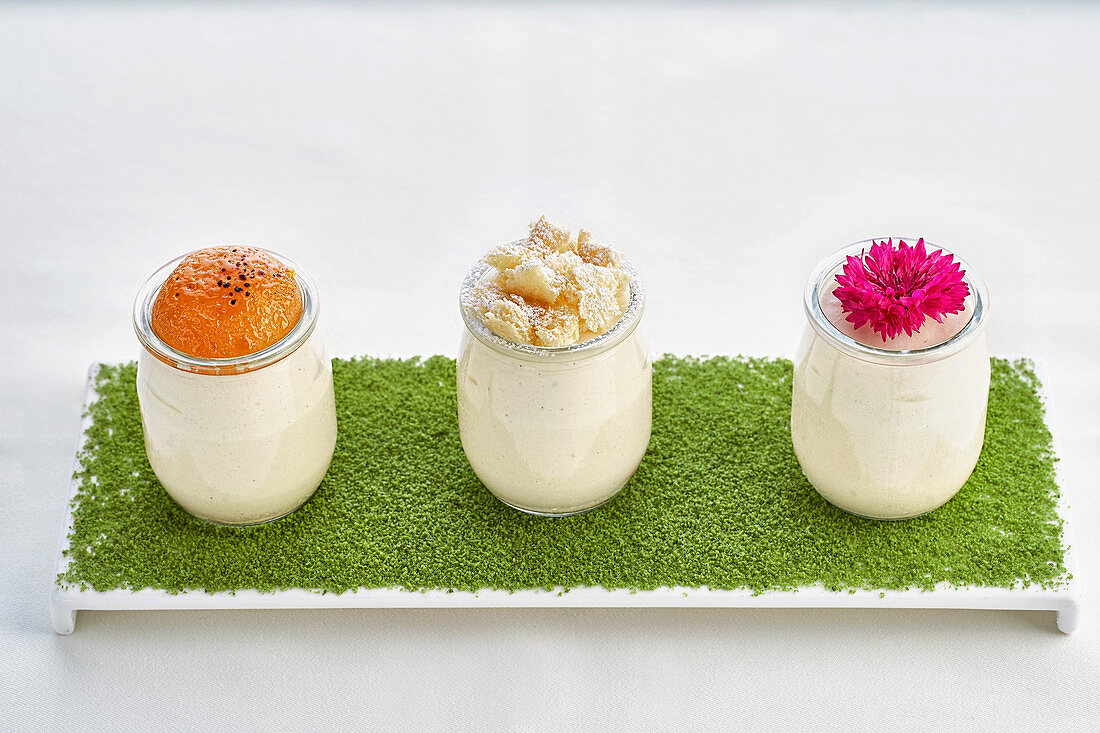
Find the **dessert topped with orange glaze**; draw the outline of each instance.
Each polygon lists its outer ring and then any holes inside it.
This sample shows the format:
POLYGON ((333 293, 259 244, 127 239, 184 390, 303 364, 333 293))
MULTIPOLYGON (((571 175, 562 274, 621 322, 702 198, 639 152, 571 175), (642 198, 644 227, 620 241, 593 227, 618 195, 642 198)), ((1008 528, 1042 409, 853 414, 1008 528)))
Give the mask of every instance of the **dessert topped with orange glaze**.
POLYGON ((255 353, 274 344, 286 336, 300 320, 303 312, 302 296, 294 272, 272 254, 257 248, 231 245, 201 249, 186 255, 161 287, 152 308, 151 320, 154 333, 169 346, 188 355, 203 358, 235 358, 255 353))

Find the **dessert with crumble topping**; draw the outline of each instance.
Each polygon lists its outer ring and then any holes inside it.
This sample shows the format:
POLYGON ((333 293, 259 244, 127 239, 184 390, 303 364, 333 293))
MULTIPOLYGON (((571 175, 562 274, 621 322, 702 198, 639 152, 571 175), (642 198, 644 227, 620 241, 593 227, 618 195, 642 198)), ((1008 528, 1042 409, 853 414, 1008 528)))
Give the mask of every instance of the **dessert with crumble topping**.
POLYGON ((581 230, 575 234, 543 217, 531 225, 528 237, 490 250, 466 277, 459 299, 465 326, 457 367, 458 411, 461 442, 475 473, 497 498, 521 511, 556 517, 587 511, 613 498, 632 476, 648 446, 652 418, 651 363, 640 322, 646 301, 641 281, 621 253, 581 230))

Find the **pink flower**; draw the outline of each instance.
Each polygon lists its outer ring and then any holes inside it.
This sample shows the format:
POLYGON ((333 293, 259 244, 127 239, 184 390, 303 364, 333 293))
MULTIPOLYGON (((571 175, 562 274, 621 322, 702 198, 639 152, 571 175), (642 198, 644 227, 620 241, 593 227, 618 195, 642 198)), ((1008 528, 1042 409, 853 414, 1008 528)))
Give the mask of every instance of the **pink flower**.
POLYGON ((919 330, 927 317, 941 323, 945 315, 959 313, 970 291, 963 279, 964 272, 952 255, 941 251, 927 252, 922 238, 912 247, 900 239, 896 247, 891 239, 873 243, 869 251, 859 257, 849 256, 841 274, 835 276, 839 286, 832 292, 840 301, 849 321, 858 329, 867 323, 886 340, 895 338, 903 331, 910 335, 919 330))

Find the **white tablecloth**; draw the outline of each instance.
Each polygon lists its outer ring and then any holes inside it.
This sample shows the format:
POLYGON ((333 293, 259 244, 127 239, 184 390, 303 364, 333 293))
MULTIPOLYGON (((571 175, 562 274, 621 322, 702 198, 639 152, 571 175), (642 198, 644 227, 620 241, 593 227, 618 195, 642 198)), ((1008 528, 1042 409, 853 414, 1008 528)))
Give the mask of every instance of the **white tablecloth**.
POLYGON ((109 4, 0 5, 0 499, 0 730, 116 730, 260 728, 549 729, 775 729, 1087 729, 1100 721, 1100 594, 1089 593, 1100 554, 1098 476, 1097 201, 1100 197, 1100 7, 1084 4, 651 5, 109 4), (1069 637, 1055 631, 1053 613, 761 610, 512 610, 81 613, 73 636, 55 636, 46 609, 87 365, 94 360, 129 360, 139 349, 130 327, 131 297, 153 268, 183 251, 218 242, 267 245, 303 263, 321 284, 329 349, 335 354, 454 354, 459 332, 455 293, 463 273, 487 247, 522 235, 528 221, 544 212, 617 243, 649 280, 649 332, 657 352, 790 355, 803 326, 800 289, 819 256, 850 241, 890 233, 921 236, 955 249, 984 274, 993 295, 989 338, 994 354, 1039 356, 1047 365, 1086 596, 1080 631, 1069 637))

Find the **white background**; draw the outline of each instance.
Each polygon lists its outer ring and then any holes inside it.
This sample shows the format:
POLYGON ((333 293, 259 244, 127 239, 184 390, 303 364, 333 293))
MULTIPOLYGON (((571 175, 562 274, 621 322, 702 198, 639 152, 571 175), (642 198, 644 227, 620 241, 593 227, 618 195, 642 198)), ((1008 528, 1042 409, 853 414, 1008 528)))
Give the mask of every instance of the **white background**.
POLYGON ((1100 111, 1100 6, 1083 4, 563 5, 78 4, 0 5, 0 659, 0 730, 311 728, 598 729, 796 728, 811 729, 1094 729, 1100 719, 1100 591, 1094 593, 1098 526, 1097 230, 1100 111), (649 281, 649 333, 658 352, 791 355, 802 328, 801 286, 818 257, 850 241, 883 234, 920 235, 956 250, 985 276, 992 294, 990 341, 993 353, 1035 355, 1049 365, 1049 394, 1059 414, 1065 488, 1073 509, 1086 603, 1077 635, 1058 634, 1052 613, 758 610, 520 610, 81 613, 71 638, 51 631, 47 602, 87 363, 136 357, 129 307, 139 285, 158 265, 186 250, 234 241, 276 248, 309 268, 322 289, 328 342, 334 354, 454 354, 459 332, 455 293, 464 272, 488 247, 522 235, 527 222, 543 212, 612 241, 629 254, 649 281))

